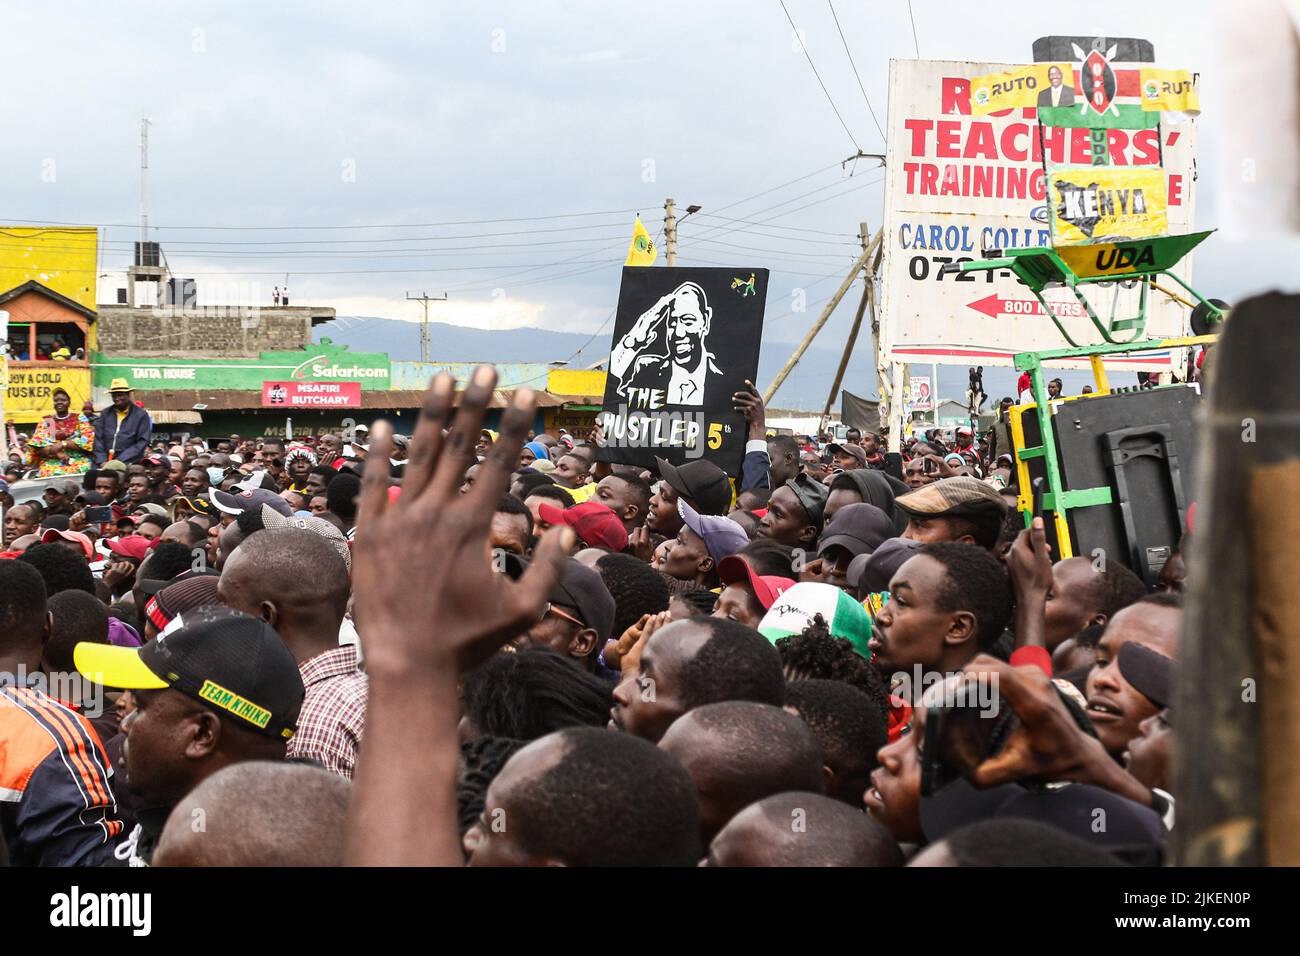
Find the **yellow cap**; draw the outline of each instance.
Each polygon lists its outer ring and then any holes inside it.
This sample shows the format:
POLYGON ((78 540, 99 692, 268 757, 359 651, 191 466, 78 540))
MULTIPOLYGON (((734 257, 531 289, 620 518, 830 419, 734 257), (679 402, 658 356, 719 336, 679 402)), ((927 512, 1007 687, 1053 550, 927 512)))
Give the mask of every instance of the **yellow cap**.
POLYGON ((82 642, 75 645, 73 653, 74 663, 79 673, 91 681, 106 687, 135 690, 144 689, 161 689, 170 686, 166 681, 156 675, 141 659, 138 648, 134 648, 88 642, 82 642))
POLYGON ((132 387, 125 378, 114 378, 111 382, 109 389, 110 393, 120 391, 133 391, 132 387))

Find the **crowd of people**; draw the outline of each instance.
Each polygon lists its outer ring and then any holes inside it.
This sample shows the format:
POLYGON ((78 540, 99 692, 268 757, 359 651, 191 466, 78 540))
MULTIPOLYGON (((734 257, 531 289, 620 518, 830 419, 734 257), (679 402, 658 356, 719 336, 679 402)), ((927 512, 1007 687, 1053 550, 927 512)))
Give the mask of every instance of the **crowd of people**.
POLYGON ((539 433, 531 393, 519 389, 492 429, 483 427, 496 376, 486 365, 460 391, 448 375, 434 379, 412 435, 395 434, 390 425, 291 440, 229 436, 159 444, 139 434, 129 390, 118 389, 111 407, 71 423, 66 394, 21 454, 82 469, 48 485, 41 499, 15 504, 5 487, 0 588, 0 857, 15 865, 568 865, 851 866, 1048 864, 1160 865, 1174 821, 1172 696, 1181 629, 1184 539, 1154 592, 1118 560, 1055 559, 1041 516, 1025 525, 1003 399, 988 433, 920 434, 892 455, 882 434, 851 430, 842 442, 770 433, 755 390, 734 395, 748 431, 743 466, 731 476, 707 456, 642 464, 599 434, 539 433))

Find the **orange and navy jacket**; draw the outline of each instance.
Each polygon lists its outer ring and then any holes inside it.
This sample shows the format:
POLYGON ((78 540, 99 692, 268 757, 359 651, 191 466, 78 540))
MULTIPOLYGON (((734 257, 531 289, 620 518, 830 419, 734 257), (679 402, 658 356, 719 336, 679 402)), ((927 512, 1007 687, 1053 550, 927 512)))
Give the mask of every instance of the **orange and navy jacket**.
POLYGON ((98 865, 112 858, 112 846, 123 831, 110 783, 111 768, 100 739, 85 718, 37 689, 3 685, 0 689, 0 826, 13 865, 67 866, 98 865))

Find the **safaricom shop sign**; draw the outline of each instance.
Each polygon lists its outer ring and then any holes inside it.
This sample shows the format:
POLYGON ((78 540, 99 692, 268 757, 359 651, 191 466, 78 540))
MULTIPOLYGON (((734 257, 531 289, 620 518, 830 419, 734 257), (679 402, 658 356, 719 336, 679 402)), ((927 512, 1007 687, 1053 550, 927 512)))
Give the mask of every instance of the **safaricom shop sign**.
POLYGON ((371 367, 355 365, 342 365, 335 362, 315 360, 309 360, 296 368, 290 377, 297 379, 333 379, 388 378, 390 373, 388 367, 371 367))
POLYGON ((342 347, 317 345, 309 350, 262 352, 256 357, 198 358, 163 358, 96 355, 93 365, 94 385, 106 389, 114 378, 125 378, 133 388, 142 391, 174 389, 260 391, 264 382, 351 382, 366 390, 388 391, 391 382, 390 361, 386 353, 352 352, 342 347))

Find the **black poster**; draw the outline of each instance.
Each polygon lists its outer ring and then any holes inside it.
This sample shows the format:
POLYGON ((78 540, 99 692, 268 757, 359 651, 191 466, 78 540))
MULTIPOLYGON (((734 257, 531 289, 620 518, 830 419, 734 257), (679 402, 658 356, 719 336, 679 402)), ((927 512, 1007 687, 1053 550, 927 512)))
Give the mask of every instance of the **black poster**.
POLYGON ((598 418, 605 439, 601 459, 653 468, 656 455, 677 464, 704 456, 735 477, 740 472, 747 432, 745 419, 732 408, 732 395, 757 376, 768 276, 766 269, 624 267, 602 411, 598 418))

